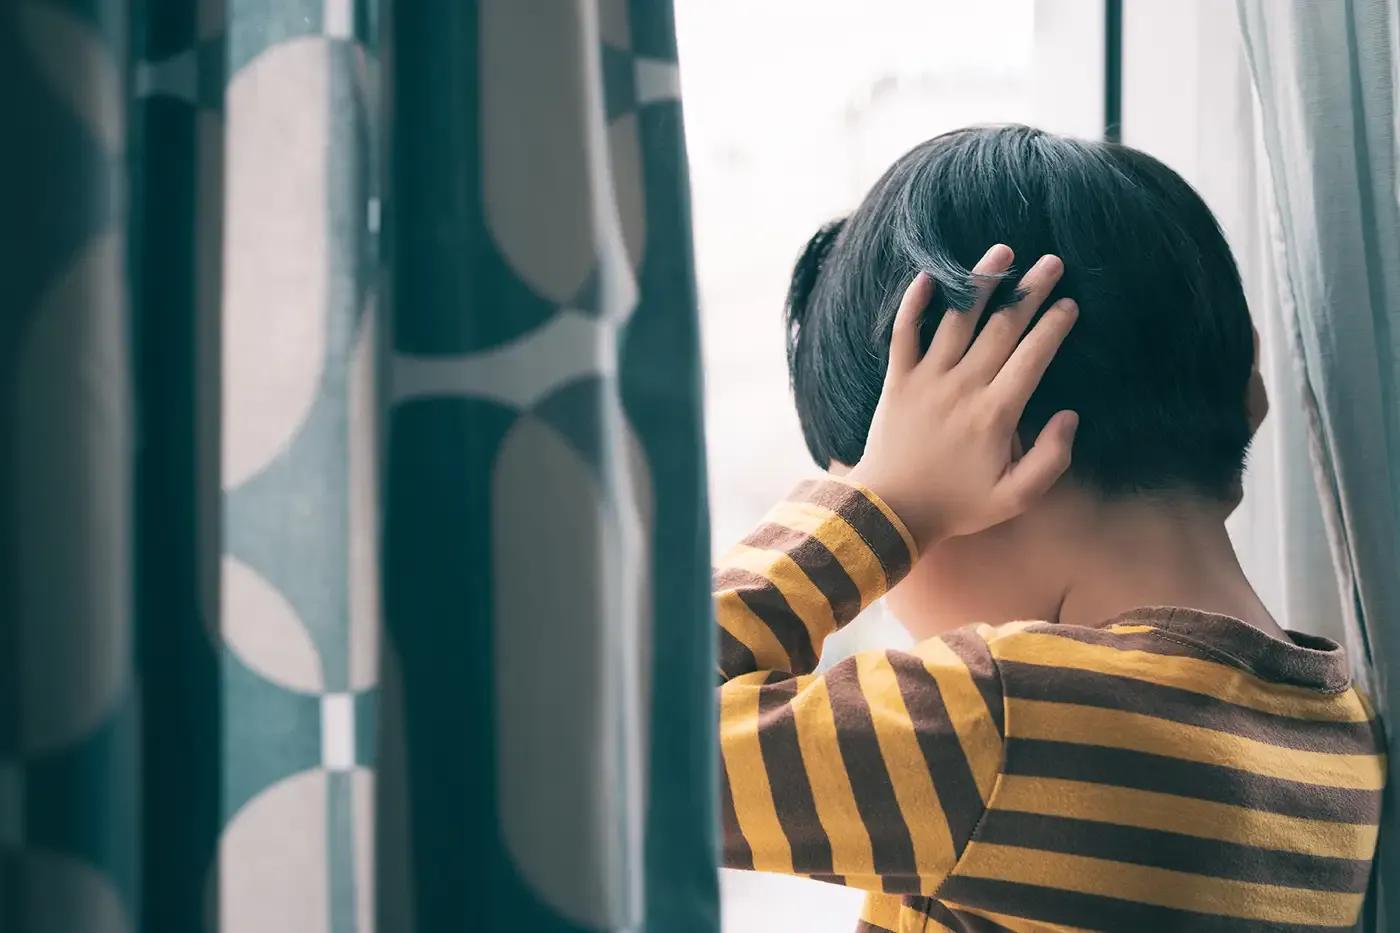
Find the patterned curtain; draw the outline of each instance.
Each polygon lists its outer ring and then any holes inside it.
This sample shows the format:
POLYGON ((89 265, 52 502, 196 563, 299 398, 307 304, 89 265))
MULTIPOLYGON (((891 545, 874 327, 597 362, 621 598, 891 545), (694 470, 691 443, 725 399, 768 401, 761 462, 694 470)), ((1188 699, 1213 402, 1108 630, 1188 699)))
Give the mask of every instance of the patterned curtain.
POLYGON ((0 6, 0 231, 0 931, 23 933, 337 933, 470 931, 716 931, 712 637, 696 315, 671 4, 654 0, 9 0, 0 6))

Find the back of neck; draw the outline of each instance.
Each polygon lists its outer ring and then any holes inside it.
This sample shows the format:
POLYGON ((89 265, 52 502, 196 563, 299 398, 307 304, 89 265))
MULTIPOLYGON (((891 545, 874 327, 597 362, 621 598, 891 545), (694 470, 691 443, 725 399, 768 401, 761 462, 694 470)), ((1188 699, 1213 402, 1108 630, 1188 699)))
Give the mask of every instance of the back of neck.
POLYGON ((1276 637, 1287 638, 1246 579, 1224 524, 1228 510, 1216 504, 1187 501, 1169 503, 1116 503, 1099 505, 1074 526, 1069 543, 1074 552, 1068 585, 1061 600, 1058 621, 1065 624, 1092 625, 1144 606, 1178 606, 1237 618, 1276 637))

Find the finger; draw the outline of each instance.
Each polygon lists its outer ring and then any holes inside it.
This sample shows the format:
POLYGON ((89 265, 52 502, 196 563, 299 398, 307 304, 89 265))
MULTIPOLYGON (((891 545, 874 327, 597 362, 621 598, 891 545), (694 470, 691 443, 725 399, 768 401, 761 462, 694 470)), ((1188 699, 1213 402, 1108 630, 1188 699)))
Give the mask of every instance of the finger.
POLYGON ((973 342, 977 326, 990 296, 1000 280, 1000 276, 1009 269, 1014 259, 1014 252, 1003 243, 992 246, 971 271, 978 286, 978 297, 967 311, 948 310, 943 316, 931 344, 927 358, 932 365, 943 371, 957 365, 973 342))
POLYGON ((906 289, 895 317, 891 342, 887 378, 896 377, 912 370, 919 362, 921 350, 919 334, 922 318, 933 292, 933 280, 926 272, 920 272, 906 289))
POLYGON ((1078 425, 1078 415, 1071 411, 1060 411, 1049 420, 1026 455, 1012 465, 993 491, 1002 520, 1007 520, 1023 512, 1048 491, 1070 466, 1073 441, 1078 425))
POLYGON ((1013 306, 997 311, 987 323, 965 356, 964 365, 978 373, 984 381, 991 382, 1010 358, 1026 328, 1061 277, 1064 267, 1062 262, 1057 256, 1047 255, 1041 257, 1019 282, 1024 294, 1023 298, 1013 306))
POLYGON ((1016 347, 1010 358, 995 376, 991 385, 1008 419, 1012 421, 1018 420, 1027 403, 1076 320, 1078 313, 1077 305, 1070 299, 1061 299, 1051 307, 1026 337, 1016 347))

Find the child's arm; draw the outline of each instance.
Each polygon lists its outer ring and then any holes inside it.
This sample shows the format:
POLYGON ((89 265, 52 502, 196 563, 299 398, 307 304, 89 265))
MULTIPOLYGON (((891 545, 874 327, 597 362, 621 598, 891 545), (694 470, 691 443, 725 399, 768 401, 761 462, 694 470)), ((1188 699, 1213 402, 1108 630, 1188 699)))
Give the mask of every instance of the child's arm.
POLYGON ((986 644, 974 634, 960 633, 926 642, 907 652, 868 652, 845 660, 822 675, 811 675, 824 639, 900 579, 914 559, 914 542, 895 515, 872 493, 850 484, 829 480, 804 484, 721 562, 714 580, 721 645, 721 734, 725 864, 731 867, 802 874, 876 891, 931 894, 951 870, 977 823, 1000 766, 1002 749, 1000 684, 986 644))
POLYGON ((868 652, 842 662, 823 675, 811 675, 825 637, 900 580, 920 548, 952 535, 970 534, 1014 517, 1053 485, 1068 467, 1076 416, 1066 411, 1053 416, 1029 450, 1017 457, 1013 436, 1026 404, 1075 317, 1073 302, 1061 301, 1025 333, 1063 269, 1057 258, 1045 257, 1020 281, 1024 297, 976 330, 991 289, 1012 264, 1011 250, 999 245, 978 263, 979 297, 970 310, 945 312, 926 352, 921 351, 921 319, 934 290, 928 275, 916 276, 895 317, 885 383, 861 458, 846 483, 829 481, 809 485, 777 509, 719 566, 714 587, 721 638, 720 691, 725 861, 729 866, 806 874, 886 893, 932 894, 955 865, 983 811, 1000 766, 1003 740, 1001 684, 985 641, 966 632, 931 640, 907 652, 868 652))

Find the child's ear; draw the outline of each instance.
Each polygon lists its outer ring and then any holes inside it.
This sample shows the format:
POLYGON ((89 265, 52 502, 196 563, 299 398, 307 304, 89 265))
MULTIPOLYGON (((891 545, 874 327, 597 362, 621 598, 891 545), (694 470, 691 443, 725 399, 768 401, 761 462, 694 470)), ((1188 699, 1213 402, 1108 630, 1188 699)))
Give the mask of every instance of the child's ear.
POLYGON ((1254 362, 1248 384, 1245 402, 1252 436, 1257 431, 1267 415, 1269 408, 1269 402, 1266 387, 1262 378, 1260 355, 1260 339, 1257 328, 1253 328, 1254 362))
POLYGON ((1246 408, 1250 426, 1251 436, 1257 431, 1265 419, 1269 410, 1269 401, 1266 387, 1260 374, 1256 371, 1250 377, 1247 389, 1246 402, 1246 408))

